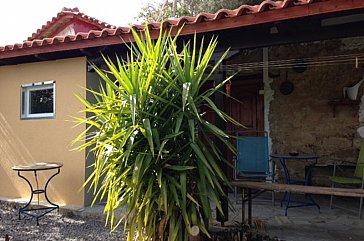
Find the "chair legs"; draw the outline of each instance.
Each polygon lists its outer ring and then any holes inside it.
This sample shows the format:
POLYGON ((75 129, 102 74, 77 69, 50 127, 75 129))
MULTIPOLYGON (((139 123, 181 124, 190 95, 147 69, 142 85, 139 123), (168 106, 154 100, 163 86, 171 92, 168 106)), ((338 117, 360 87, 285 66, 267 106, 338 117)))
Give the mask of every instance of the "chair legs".
POLYGON ((237 187, 234 187, 234 196, 236 204, 238 204, 238 199, 237 201, 238 198, 237 187))
MULTIPOLYGON (((332 209, 333 199, 334 199, 334 195, 331 195, 330 200, 330 209, 332 209)), ((332 183, 331 187, 334 188, 334 183, 332 183)))
POLYGON ((363 201, 363 197, 361 197, 360 200, 359 214, 359 219, 361 219, 362 215, 362 211, 363 201))
MULTIPOLYGON (((360 199, 359 213, 358 214, 360 220, 362 216, 363 200, 364 199, 362 196, 360 199)), ((333 205, 334 195, 331 195, 330 200, 330 209, 332 209, 333 205)), ((331 187, 334 188, 334 182, 331 187)))

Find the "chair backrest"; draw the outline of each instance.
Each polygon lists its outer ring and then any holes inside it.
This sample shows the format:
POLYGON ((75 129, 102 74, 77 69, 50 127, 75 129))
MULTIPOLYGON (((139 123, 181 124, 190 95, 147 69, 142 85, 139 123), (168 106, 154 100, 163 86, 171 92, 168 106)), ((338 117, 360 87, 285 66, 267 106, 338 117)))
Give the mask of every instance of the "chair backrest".
POLYGON ((359 151, 359 156, 357 162, 354 174, 355 177, 362 178, 363 174, 364 164, 364 141, 361 146, 360 153, 359 151))
POLYGON ((237 176, 246 177, 261 177, 269 175, 269 161, 268 142, 268 138, 266 134, 263 136, 237 136, 237 151, 236 168, 236 172, 237 176))

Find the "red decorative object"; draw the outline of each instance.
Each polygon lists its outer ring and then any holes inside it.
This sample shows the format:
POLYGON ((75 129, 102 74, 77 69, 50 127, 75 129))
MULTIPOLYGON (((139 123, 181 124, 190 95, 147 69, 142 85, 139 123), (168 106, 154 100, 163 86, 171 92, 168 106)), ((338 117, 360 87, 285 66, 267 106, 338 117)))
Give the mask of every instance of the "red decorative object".
POLYGON ((227 83, 226 86, 226 93, 229 97, 230 96, 231 90, 231 83, 227 83))

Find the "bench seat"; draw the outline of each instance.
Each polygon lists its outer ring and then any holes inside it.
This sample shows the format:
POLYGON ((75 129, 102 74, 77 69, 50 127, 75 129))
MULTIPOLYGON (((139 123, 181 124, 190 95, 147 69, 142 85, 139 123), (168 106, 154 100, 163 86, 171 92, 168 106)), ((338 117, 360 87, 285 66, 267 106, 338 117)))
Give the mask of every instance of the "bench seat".
POLYGON ((232 186, 248 189, 266 190, 268 191, 283 192, 302 193, 313 194, 330 195, 350 197, 364 197, 364 189, 358 188, 343 188, 316 186, 294 185, 285 184, 277 183, 262 182, 246 181, 240 181, 238 182, 231 182, 232 186))
POLYGON ((265 191, 284 192, 298 193, 307 194, 332 195, 336 196, 353 197, 364 197, 364 189, 358 188, 339 188, 335 187, 313 186, 297 185, 277 183, 264 182, 252 181, 234 181, 230 183, 234 187, 241 188, 248 191, 247 193, 247 197, 243 198, 242 205, 242 221, 245 222, 245 202, 248 202, 248 224, 251 225, 252 223, 252 199, 261 193, 265 191), (260 190, 257 195, 252 196, 251 190, 260 190))

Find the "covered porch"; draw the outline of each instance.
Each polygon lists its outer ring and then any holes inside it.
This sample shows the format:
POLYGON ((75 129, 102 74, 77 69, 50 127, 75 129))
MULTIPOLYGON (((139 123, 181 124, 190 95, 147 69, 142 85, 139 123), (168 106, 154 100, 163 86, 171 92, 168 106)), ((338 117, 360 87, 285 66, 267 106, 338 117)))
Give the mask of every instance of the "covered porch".
MULTIPOLYGON (((287 216, 284 215, 284 208, 279 205, 281 195, 276 195, 276 204, 272 206, 270 192, 265 194, 253 200, 253 208, 252 212, 253 220, 252 226, 256 228, 260 234, 278 238, 287 241, 343 241, 349 240, 354 241, 361 241, 364 234, 363 228, 364 220, 357 217, 357 209, 352 212, 337 208, 329 209, 330 196, 315 196, 315 200, 321 205, 321 212, 319 213, 316 207, 294 208, 290 209, 287 216)), ((241 211, 241 196, 238 197, 238 203, 232 195, 230 195, 230 200, 233 201, 235 210, 230 210, 229 213, 230 220, 225 223, 225 227, 221 227, 220 223, 217 222, 213 224, 215 230, 221 230, 228 229, 237 224, 242 222, 241 211)), ((336 201, 339 206, 357 207, 359 203, 358 199, 344 198, 336 201)), ((297 194, 296 198, 302 198, 302 195, 297 194)))
MULTIPOLYGON (((230 54, 222 66, 220 76, 213 76, 216 84, 227 76, 235 74, 231 82, 225 87, 226 97, 217 96, 215 100, 218 106, 248 128, 245 129, 216 121, 220 127, 233 135, 240 131, 248 130, 259 131, 268 133, 269 154, 286 154, 290 152, 314 155, 318 158, 312 173, 312 185, 331 186, 329 179, 333 172, 333 164, 337 161, 346 161, 344 168, 349 177, 353 173, 363 139, 357 134, 357 129, 364 124, 363 112, 364 106, 362 102, 363 90, 359 86, 357 96, 353 99, 343 94, 343 88, 355 85, 363 79, 364 73, 363 61, 364 35, 360 27, 364 21, 364 9, 355 8, 331 13, 325 12, 315 15, 303 15, 298 18, 289 18, 238 28, 218 31, 221 52, 230 47, 230 54)), ((304 178, 307 162, 293 162, 287 164, 290 175, 299 178, 304 178)), ((348 208, 358 210, 359 198, 341 203, 348 208)), ((285 182, 283 168, 277 165, 275 179, 279 182, 285 182)), ((328 197, 320 197, 323 201, 322 210, 329 208, 328 197)), ((233 180, 234 169, 226 165, 226 173, 233 180)), ((233 164, 234 154, 226 152, 227 160, 233 164)), ((270 202, 256 210, 271 210, 270 202)), ((266 219, 274 218, 274 213, 267 211, 266 219)), ((330 212, 328 220, 334 219, 335 210, 330 212)), ((289 215, 285 219, 289 220, 298 215, 289 215)), ((322 215, 315 211, 314 219, 322 215)), ((235 217, 230 213, 228 223, 235 217)), ((347 218, 358 219, 356 214, 347 218)), ((329 1, 320 3, 328 7, 329 1)), ((291 210, 299 213, 301 208, 291 210)), ((349 215, 345 211, 342 215, 349 215)), ((297 221, 290 221, 291 225, 297 221)), ((335 1, 330 2, 335 5, 335 1)))

